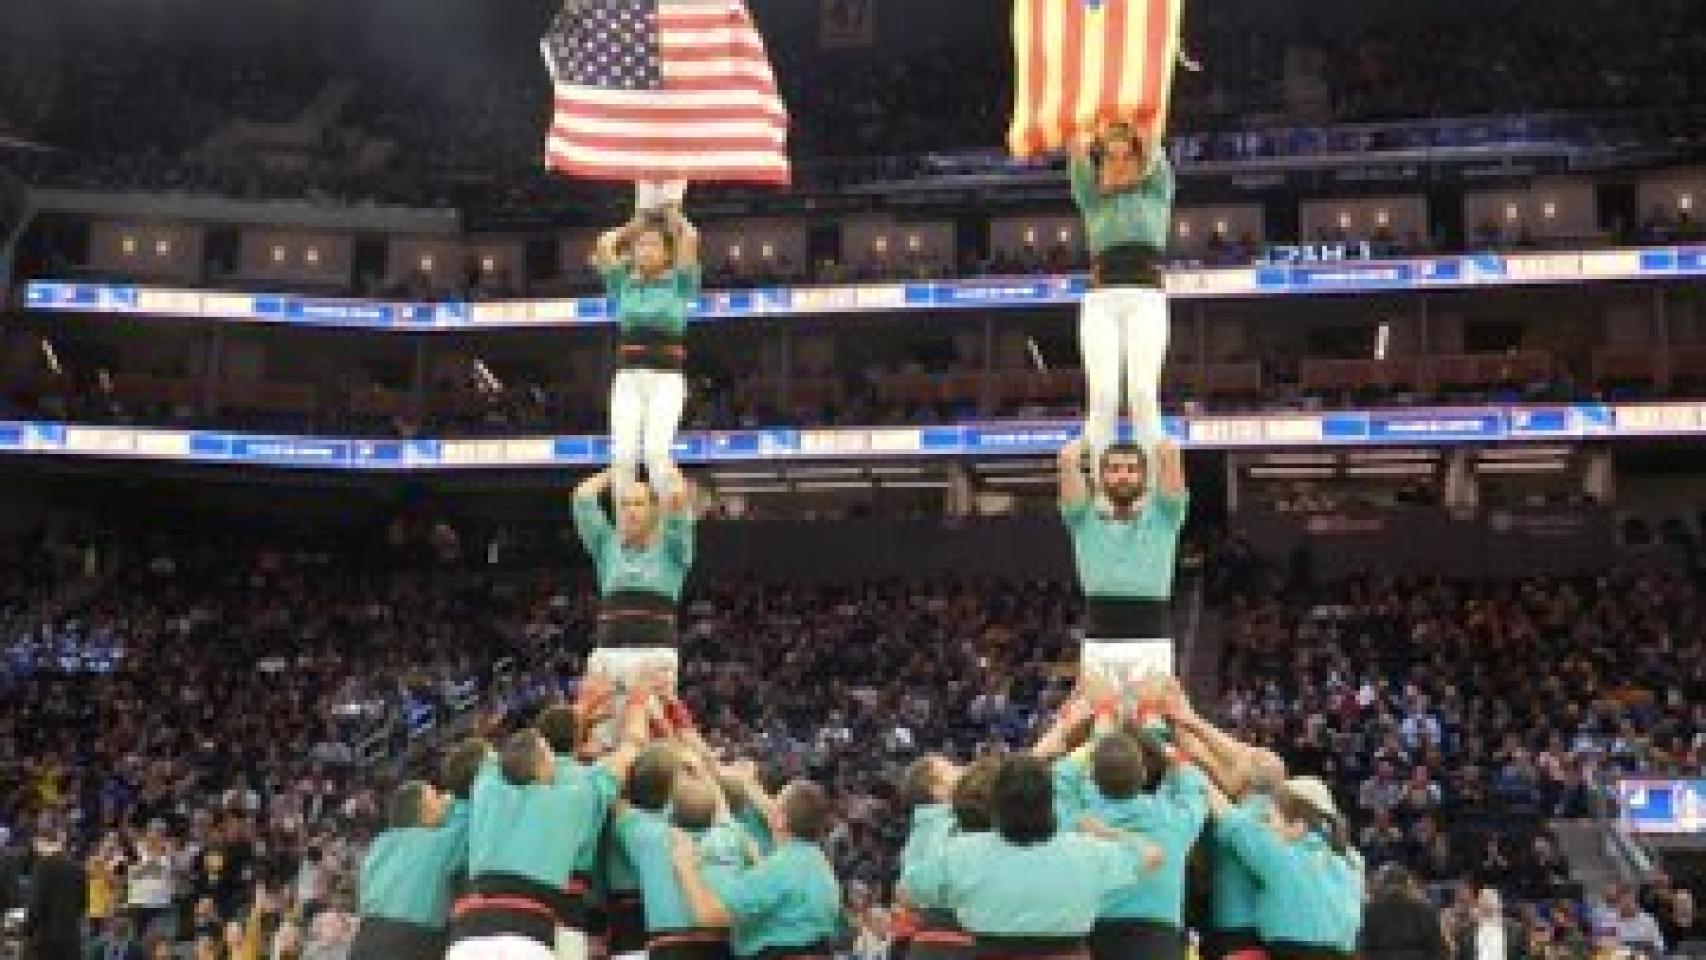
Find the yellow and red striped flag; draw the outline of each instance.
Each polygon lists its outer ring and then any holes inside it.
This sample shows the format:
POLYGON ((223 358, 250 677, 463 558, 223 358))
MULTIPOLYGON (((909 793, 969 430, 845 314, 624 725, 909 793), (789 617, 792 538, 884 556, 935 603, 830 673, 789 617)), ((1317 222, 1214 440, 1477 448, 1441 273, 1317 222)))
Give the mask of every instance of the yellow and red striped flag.
POLYGON ((1165 130, 1175 64, 1178 58, 1182 0, 1015 0, 1013 18, 1016 69, 1015 102, 1008 143, 1014 156, 1027 157, 1062 149, 1080 128, 1116 119, 1131 123, 1142 136, 1159 138, 1165 130))

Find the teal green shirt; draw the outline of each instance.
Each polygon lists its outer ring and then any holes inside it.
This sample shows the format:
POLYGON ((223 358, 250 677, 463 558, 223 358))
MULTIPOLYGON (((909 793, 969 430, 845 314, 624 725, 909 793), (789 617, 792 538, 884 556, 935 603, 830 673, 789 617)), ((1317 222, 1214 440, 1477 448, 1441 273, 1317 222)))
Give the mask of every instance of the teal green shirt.
MULTIPOLYGON (((1100 793, 1086 770, 1079 774, 1086 799, 1083 812, 1116 829, 1138 834, 1161 849, 1165 860, 1155 871, 1111 893, 1101 904, 1101 919, 1144 920, 1183 927, 1187 858, 1204 828, 1208 813, 1207 782, 1202 773, 1190 765, 1173 766, 1154 793, 1142 793, 1128 799, 1109 799, 1100 793)), ((1076 761, 1070 765, 1083 769, 1076 761)))
POLYGON ((658 279, 637 280, 627 264, 619 264, 603 271, 603 279, 619 326, 624 332, 640 330, 670 334, 678 336, 685 332, 688 315, 699 294, 701 282, 701 271, 698 266, 678 267, 665 271, 658 279))
POLYGON ((945 842, 956 833, 957 823, 951 807, 946 804, 925 804, 916 808, 913 812, 908 836, 901 853, 901 866, 926 858, 936 856, 945 842))
POLYGON ((1332 876, 1335 891, 1334 904, 1337 909, 1339 929, 1338 949, 1348 955, 1355 955, 1358 950, 1366 894, 1365 863, 1359 851, 1351 849, 1341 856, 1335 855, 1332 859, 1332 876))
POLYGON ((488 760, 477 775, 472 793, 469 832, 469 873, 475 876, 496 873, 512 875, 558 889, 595 859, 601 829, 619 787, 612 773, 601 765, 582 766, 559 757, 553 783, 513 786, 503 777, 495 760, 488 760))
POLYGON ((436 930, 446 928, 454 885, 467 868, 469 815, 467 802, 458 800, 451 806, 444 824, 438 827, 398 828, 385 831, 374 840, 361 866, 359 906, 361 916, 405 922, 436 930))
POLYGON ((1103 193, 1095 165, 1089 159, 1074 159, 1068 164, 1073 198, 1084 220, 1087 245, 1092 253, 1099 254, 1114 246, 1134 244, 1161 251, 1168 245, 1175 190, 1174 171, 1164 153, 1159 153, 1147 176, 1132 188, 1113 193, 1103 193))
MULTIPOLYGON (((620 814, 615 820, 615 831, 619 847, 636 874, 643 901, 647 931, 653 934, 692 930, 698 926, 673 866, 672 851, 672 826, 667 813, 631 808, 620 814)), ((697 841, 705 835, 705 831, 694 835, 697 841)))
POLYGON ((1087 935, 1096 921, 1103 899, 1144 875, 1143 853, 1135 843, 1108 841, 1062 830, 1046 842, 1022 847, 1007 842, 997 833, 960 834, 944 842, 938 855, 904 866, 900 883, 909 900, 923 909, 953 909, 962 928, 979 936, 1063 937, 1087 935))
POLYGON ((575 496, 573 502, 575 524, 580 537, 594 564, 600 595, 607 597, 619 592, 634 591, 663 595, 678 601, 688 572, 694 560, 694 520, 690 511, 666 512, 661 517, 658 531, 649 545, 639 548, 627 547, 596 498, 575 496))
POLYGON ((1101 513, 1090 496, 1077 503, 1060 505, 1060 514, 1072 538, 1076 565, 1081 587, 1086 597, 1101 599, 1169 599, 1172 595, 1179 538, 1189 505, 1188 493, 1174 496, 1157 491, 1148 496, 1129 520, 1115 520, 1101 513))
POLYGON ((775 850, 775 839, 764 816, 756 807, 749 805, 734 813, 734 823, 743 834, 752 840, 761 856, 769 856, 775 850))
POLYGON ((1255 925, 1263 943, 1284 943, 1338 950, 1345 939, 1343 866, 1319 834, 1311 833, 1294 842, 1283 841, 1268 825, 1235 808, 1218 818, 1217 834, 1252 871, 1259 885, 1255 925))
POLYGON ((703 853, 705 880, 732 918, 731 945, 734 955, 747 958, 773 947, 807 947, 839 938, 843 928, 841 889, 828 859, 817 845, 794 840, 778 844, 774 852, 750 867, 735 867, 703 853))
MULTIPOLYGON (((1257 910, 1261 885, 1254 872, 1246 865, 1222 834, 1223 820, 1215 823, 1208 836, 1212 879, 1211 914, 1211 927, 1218 931, 1254 931, 1258 928, 1257 910)), ((1249 794, 1237 804, 1246 817, 1260 823, 1265 821, 1271 806, 1271 798, 1265 794, 1249 794)))

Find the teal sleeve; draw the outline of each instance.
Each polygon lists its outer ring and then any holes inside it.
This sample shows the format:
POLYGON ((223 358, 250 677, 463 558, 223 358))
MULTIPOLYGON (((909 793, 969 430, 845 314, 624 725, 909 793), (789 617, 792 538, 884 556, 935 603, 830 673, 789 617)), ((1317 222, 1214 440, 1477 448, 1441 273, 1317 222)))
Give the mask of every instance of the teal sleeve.
POLYGON ((921 857, 913 862, 904 864, 899 883, 900 888, 911 902, 917 906, 928 909, 945 909, 955 907, 951 885, 952 870, 949 864, 949 850, 945 846, 933 856, 921 857))
POLYGON ((702 268, 697 264, 677 266, 674 272, 674 281, 676 294, 684 300, 689 301, 688 305, 691 309, 692 301, 697 300, 702 284, 702 268))
POLYGON ((609 519, 596 497, 576 495, 573 499, 573 514, 576 529, 585 548, 595 559, 601 556, 613 532, 609 519))
POLYGON ((673 559, 684 571, 693 564, 695 556, 695 547, 694 543, 695 521, 690 507, 685 510, 668 514, 664 522, 664 534, 667 547, 673 559))
POLYGON ((779 908, 788 893, 783 879, 780 875, 777 860, 769 860, 749 869, 723 872, 719 876, 706 878, 729 914, 739 922, 746 923, 762 918, 779 908))
POLYGON ((1285 853, 1281 841, 1263 824, 1252 818, 1242 810, 1234 808, 1223 813, 1217 823, 1217 835, 1251 871, 1259 876, 1273 876, 1285 871, 1285 853))
POLYGON ((626 264, 618 263, 600 270, 600 275, 605 287, 607 296, 613 299, 619 299, 626 293, 629 277, 629 269, 626 264))
POLYGON ((1075 830, 1079 818, 1087 811, 1090 805, 1089 779, 1084 764, 1071 755, 1055 760, 1052 766, 1056 809, 1063 819, 1057 826, 1062 830, 1075 830))
POLYGON ((440 835, 447 848, 445 863, 448 874, 452 876, 461 876, 467 872, 468 856, 469 804, 465 801, 458 800, 453 803, 440 835))
POLYGON ((1143 193, 1150 201, 1170 206, 1174 199, 1176 187, 1174 170, 1164 150, 1157 154, 1152 168, 1143 185, 1143 193))
POLYGON ((1180 494, 1173 494, 1157 491, 1152 498, 1150 508, 1164 527, 1175 531, 1182 528, 1188 512, 1189 498, 1188 491, 1180 494))
POLYGON ((1059 513, 1066 526, 1072 530, 1077 530, 1091 514, 1093 508, 1090 497, 1086 495, 1083 499, 1075 502, 1060 502, 1059 507, 1059 513))
POLYGON ((1081 210, 1087 214, 1097 205, 1099 198, 1096 170, 1093 163, 1087 158, 1072 158, 1068 164, 1068 168, 1071 190, 1074 201, 1081 210))
POLYGON ((589 783, 600 803, 607 808, 615 801, 620 792, 620 785, 614 773, 602 763, 595 763, 586 768, 586 775, 589 783))
POLYGON ((1143 839, 1136 833, 1120 840, 1093 840, 1095 853, 1095 877, 1104 896, 1131 885, 1138 880, 1144 869, 1143 839))

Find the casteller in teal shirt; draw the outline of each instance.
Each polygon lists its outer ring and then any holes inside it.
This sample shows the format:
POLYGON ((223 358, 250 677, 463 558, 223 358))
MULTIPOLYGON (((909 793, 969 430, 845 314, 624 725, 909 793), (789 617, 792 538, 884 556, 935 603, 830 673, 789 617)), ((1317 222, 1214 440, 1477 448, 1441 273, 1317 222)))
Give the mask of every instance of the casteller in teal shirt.
POLYGON ((944 841, 936 856, 922 858, 904 866, 899 885, 911 902, 925 909, 953 909, 962 928, 979 937, 1082 937, 1090 933, 1105 898, 1145 876, 1144 851, 1137 840, 1113 841, 1062 831, 1046 841, 1027 845, 1012 844, 996 833, 961 834, 944 841))
POLYGON ((516 785, 505 779, 495 759, 488 759, 478 774, 471 793, 469 835, 469 871, 472 876, 505 875, 520 878, 551 889, 560 889, 592 861, 603 825, 619 789, 614 775, 601 764, 580 765, 558 756, 552 783, 516 785))
POLYGON ((1183 763, 1171 767, 1155 791, 1121 799, 1108 798, 1096 787, 1082 761, 1072 757, 1057 762, 1057 784, 1064 777, 1080 781, 1076 788, 1061 783, 1071 795, 1081 798, 1081 812, 1113 828, 1140 835, 1159 846, 1165 860, 1154 872, 1111 893, 1102 903, 1099 918, 1107 920, 1144 920, 1182 929, 1185 897, 1186 859, 1203 830, 1208 815, 1207 780, 1196 767, 1183 763))
POLYGON ((690 312, 699 294, 701 282, 701 270, 697 265, 672 267, 655 278, 637 278, 628 265, 619 263, 602 271, 607 294, 612 302, 615 316, 622 333, 643 331, 679 337, 684 334, 690 312))
POLYGON ((447 926, 453 886, 467 868, 469 811, 466 801, 453 802, 442 825, 435 827, 408 827, 387 829, 373 841, 362 864, 359 885, 359 911, 363 918, 383 918, 441 932, 447 926))
POLYGON ((1170 494, 1154 489, 1128 519, 1117 519, 1099 512, 1090 496, 1073 503, 1061 503, 1060 514, 1072 538, 1077 571, 1084 595, 1091 599, 1126 600, 1167 600, 1172 596, 1179 539, 1189 505, 1189 493, 1170 494))
POLYGON ((1165 153, 1158 151, 1149 172, 1132 188, 1103 192, 1095 164, 1087 157, 1073 158, 1068 165, 1073 198, 1084 220, 1087 245, 1093 254, 1101 254, 1114 247, 1133 245, 1156 251, 1164 250, 1168 243, 1175 189, 1174 173, 1165 153))
POLYGON ((694 560, 694 519, 690 510, 674 511, 666 510, 660 515, 658 528, 648 544, 638 547, 627 546, 595 496, 578 495, 573 496, 573 511, 577 531, 595 566, 600 596, 608 598, 621 593, 634 592, 656 594, 679 602, 685 580, 694 560))
POLYGON ((1263 944, 1315 948, 1338 951, 1346 941, 1346 897, 1345 868, 1325 839, 1313 831, 1294 841, 1285 841, 1269 827, 1236 807, 1221 814, 1216 825, 1217 836, 1254 874, 1259 885, 1256 914, 1257 929, 1263 944))
POLYGON ((752 957, 772 948, 816 950, 841 936, 843 925, 841 889, 830 863, 818 844, 790 839, 779 842, 772 853, 753 866, 744 868, 706 850, 703 866, 704 882, 722 903, 733 922, 730 948, 736 957, 752 957))

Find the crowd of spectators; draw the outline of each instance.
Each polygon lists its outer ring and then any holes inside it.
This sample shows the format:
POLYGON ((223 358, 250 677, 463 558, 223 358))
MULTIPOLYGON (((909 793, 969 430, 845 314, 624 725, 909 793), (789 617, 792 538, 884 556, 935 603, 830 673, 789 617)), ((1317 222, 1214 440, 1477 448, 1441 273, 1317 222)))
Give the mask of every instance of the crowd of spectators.
POLYGON ((1573 881, 1558 840, 1543 825, 1550 820, 1582 820, 1603 812, 1600 785, 1619 775, 1693 775, 1706 760, 1706 650, 1699 633, 1706 611, 1699 582, 1684 571, 1656 568, 1615 570, 1588 580, 1535 579, 1488 582, 1374 577, 1331 585, 1294 582, 1229 602, 1222 705, 1231 730, 1285 752, 1300 767, 1318 770, 1334 785, 1343 809, 1355 811, 1360 844, 1371 865, 1397 862, 1440 891, 1454 890, 1453 922, 1473 923, 1477 888, 1502 891, 1538 957, 1551 945, 1589 944, 1608 927, 1618 927, 1627 947, 1641 946, 1637 913, 1649 912, 1669 945, 1702 936, 1688 898, 1676 899, 1662 874, 1640 902, 1622 886, 1586 891, 1573 881))
MULTIPOLYGON (((592 622, 586 582, 559 566, 464 555, 441 528, 399 529, 396 549, 353 553, 211 540, 135 539, 127 549, 59 544, 48 590, 38 569, 0 567, 11 611, 0 678, 0 833, 12 839, 61 829, 73 837, 90 873, 91 914, 105 943, 195 942, 198 956, 271 956, 338 957, 351 934, 351 870, 378 821, 376 799, 410 754, 465 715, 520 717, 569 688, 581 669, 592 622), (90 585, 75 606, 43 602, 84 580, 90 585)), ((1639 930, 1645 912, 1671 944, 1700 935, 1685 888, 1657 874, 1644 890, 1581 890, 1544 823, 1593 816, 1604 776, 1699 771, 1706 723, 1700 585, 1679 572, 1620 570, 1593 580, 1362 580, 1330 584, 1284 581, 1244 552, 1211 564, 1210 600, 1223 608, 1226 651, 1216 712, 1238 737, 1279 749, 1297 770, 1323 774, 1335 787, 1371 863, 1403 862, 1454 904, 1453 922, 1472 922, 1476 888, 1500 888, 1535 942, 1583 943, 1604 927, 1639 930)), ((1077 601, 1066 583, 919 582, 902 579, 837 586, 703 582, 684 605, 682 689, 710 738, 738 753, 766 757, 775 777, 808 776, 833 787, 838 814, 827 845, 859 903, 885 902, 905 821, 893 786, 900 767, 927 748, 970 757, 1029 741, 1069 691, 1077 601)))

